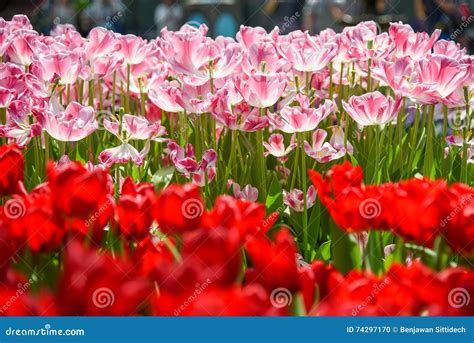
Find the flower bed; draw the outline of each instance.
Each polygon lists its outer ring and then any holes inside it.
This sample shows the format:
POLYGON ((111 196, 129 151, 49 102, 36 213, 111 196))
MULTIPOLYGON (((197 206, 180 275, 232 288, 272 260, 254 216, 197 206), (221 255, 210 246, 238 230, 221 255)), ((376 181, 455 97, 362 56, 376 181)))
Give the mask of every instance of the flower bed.
POLYGON ((472 104, 473 58, 453 42, 438 40, 439 34, 416 33, 406 24, 392 24, 388 33, 378 33, 375 23, 365 22, 337 34, 328 28, 316 37, 299 31, 286 35, 243 26, 235 38, 206 38, 207 27, 184 26, 179 32, 162 31, 158 38, 149 42, 132 35, 124 36, 96 27, 86 40, 70 26, 60 24, 48 37, 37 34, 25 16, 16 16, 10 21, 0 20, 0 203, 0 315, 473 315, 474 274, 472 268, 474 253, 473 125, 472 104))

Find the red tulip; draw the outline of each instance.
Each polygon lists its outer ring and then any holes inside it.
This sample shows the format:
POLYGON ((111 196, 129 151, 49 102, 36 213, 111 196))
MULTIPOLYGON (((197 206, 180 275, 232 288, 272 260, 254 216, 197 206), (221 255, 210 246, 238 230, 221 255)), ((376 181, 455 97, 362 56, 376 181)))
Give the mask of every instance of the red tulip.
POLYGON ((122 235, 128 239, 139 241, 148 236, 153 220, 151 210, 155 200, 154 188, 152 184, 140 183, 142 184, 135 184, 131 178, 127 177, 122 186, 122 191, 116 207, 117 217, 119 230, 122 235))
POLYGON ((145 301, 151 294, 147 280, 137 275, 137 271, 131 263, 121 260, 115 260, 108 254, 101 254, 85 248, 78 241, 71 241, 68 246, 64 266, 64 271, 59 282, 59 289, 57 295, 57 304, 62 315, 135 315, 139 313, 145 301))
POLYGON ((200 225, 202 216, 204 212, 204 203, 201 197, 197 186, 190 184, 184 185, 172 185, 166 188, 158 197, 154 209, 154 216, 158 223, 160 231, 164 233, 181 233, 198 229, 200 225))
POLYGON ((14 193, 18 190, 18 182, 23 181, 24 173, 24 160, 23 156, 21 152, 15 144, 11 145, 6 145, 0 146, 0 196, 8 195, 14 193))
POLYGON ((298 274, 296 258, 296 248, 293 236, 286 229, 282 229, 277 233, 273 242, 261 232, 254 235, 246 242, 245 247, 250 257, 251 263, 256 272, 255 279, 250 281, 261 283, 270 293, 273 289, 284 288, 292 292, 299 290, 298 274))
POLYGON ((51 163, 48 168, 48 173, 54 208, 62 215, 69 230, 73 230, 80 233, 85 236, 90 234, 94 240, 100 242, 103 234, 103 228, 109 220, 113 211, 114 203, 110 193, 109 176, 107 170, 98 168, 92 171, 88 171, 84 166, 77 162, 71 162, 55 169, 51 163))

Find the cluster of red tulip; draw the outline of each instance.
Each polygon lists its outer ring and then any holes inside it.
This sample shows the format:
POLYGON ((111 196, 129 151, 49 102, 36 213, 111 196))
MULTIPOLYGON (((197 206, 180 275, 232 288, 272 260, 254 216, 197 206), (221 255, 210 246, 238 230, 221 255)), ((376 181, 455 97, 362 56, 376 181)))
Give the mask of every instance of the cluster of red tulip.
MULTIPOLYGON (((194 185, 172 185, 157 194, 150 183, 135 183, 128 177, 122 184, 120 194, 115 197, 113 184, 107 170, 98 168, 90 170, 75 161, 59 166, 49 164, 47 181, 28 192, 23 187, 23 155, 14 145, 0 147, 0 191, 3 197, 0 221, 1 262, 0 315, 281 315, 300 314, 325 315, 473 315, 474 305, 465 302, 465 296, 474 291, 474 273, 463 268, 449 268, 437 274, 416 260, 407 265, 393 264, 386 274, 378 277, 369 272, 353 271, 344 276, 333 267, 317 260, 309 264, 298 259, 295 239, 287 229, 273 228, 277 215, 267 216, 263 205, 227 196, 219 196, 210 210, 206 210, 198 187, 194 185), (454 295, 453 290, 463 290, 454 295)), ((330 206, 329 185, 344 209, 351 198, 346 193, 361 191, 360 170, 345 165, 333 169, 331 182, 327 185, 314 173, 313 178, 326 203, 330 206)))
POLYGON ((474 242, 472 238, 474 234, 474 188, 458 183, 451 185, 442 180, 433 181, 425 178, 421 179, 416 178, 404 181, 367 186, 363 184, 363 170, 359 167, 355 167, 347 162, 341 165, 337 165, 327 172, 325 177, 314 171, 310 171, 310 176, 317 190, 322 202, 328 209, 332 217, 339 226, 349 232, 354 232, 375 229, 391 230, 396 234, 407 240, 412 240, 419 244, 430 246, 438 235, 443 235, 448 245, 456 252, 462 255, 472 256, 474 252, 474 242))
POLYGON ((235 37, 208 37, 206 26, 185 25, 178 31, 163 29, 158 37, 149 40, 96 27, 85 38, 71 25, 57 25, 49 36, 36 32, 26 15, 16 15, 10 20, 0 19, 0 314, 121 315, 333 315, 405 315, 474 314, 474 259, 474 57, 455 42, 439 39, 441 32, 421 33, 403 23, 391 23, 387 32, 380 32, 375 22, 362 22, 339 33, 327 28, 317 35, 297 30, 284 35, 278 27, 271 31, 242 25, 235 37))

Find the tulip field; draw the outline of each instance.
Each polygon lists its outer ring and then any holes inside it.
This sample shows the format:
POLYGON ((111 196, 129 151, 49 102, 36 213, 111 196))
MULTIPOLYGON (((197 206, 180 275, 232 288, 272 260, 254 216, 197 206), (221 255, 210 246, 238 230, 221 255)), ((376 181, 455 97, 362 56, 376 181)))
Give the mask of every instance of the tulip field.
POLYGON ((455 42, 439 40, 440 32, 417 33, 407 24, 393 23, 382 33, 374 22, 363 22, 338 34, 329 28, 314 36, 298 30, 287 34, 242 25, 235 38, 207 37, 207 26, 184 25, 177 33, 163 29, 157 39, 149 40, 96 27, 84 38, 71 25, 59 25, 48 35, 37 34, 26 16, 18 15, 9 21, 0 19, 0 315, 11 316, 389 316, 474 316, 474 58, 455 42))

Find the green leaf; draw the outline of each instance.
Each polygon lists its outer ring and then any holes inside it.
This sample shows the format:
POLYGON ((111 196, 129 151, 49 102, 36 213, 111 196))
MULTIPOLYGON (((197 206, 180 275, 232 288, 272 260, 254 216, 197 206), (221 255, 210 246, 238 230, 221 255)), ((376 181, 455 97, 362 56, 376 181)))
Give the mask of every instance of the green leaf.
POLYGON ((160 190, 168 186, 170 183, 173 177, 175 171, 175 167, 165 167, 167 168, 160 169, 153 175, 151 181, 155 186, 158 190, 160 190))
POLYGON ((381 232, 377 231, 371 231, 368 236, 367 251, 367 261, 370 268, 372 272, 378 275, 382 274, 384 270, 384 249, 383 245, 381 232))
POLYGON ((294 297, 291 306, 291 312, 292 312, 294 316, 305 316, 306 314, 304 303, 304 299, 301 293, 297 293, 294 297))
POLYGON ((317 260, 321 260, 325 262, 327 262, 330 260, 331 256, 331 240, 324 242, 319 248, 316 253, 316 258, 317 260))
POLYGON ((361 260, 360 255, 360 251, 358 246, 354 239, 352 239, 348 234, 343 231, 331 220, 330 222, 331 230, 331 242, 332 258, 335 266, 340 272, 344 274, 348 273, 351 269, 359 269, 361 260))
POLYGON ((313 207, 312 206, 308 224, 308 242, 312 250, 314 249, 319 238, 321 230, 321 219, 322 213, 321 204, 319 198, 317 198, 315 203, 313 207))
POLYGON ((265 203, 266 211, 268 215, 274 212, 283 212, 283 197, 282 193, 281 186, 276 175, 273 175, 272 181, 269 188, 265 203))

